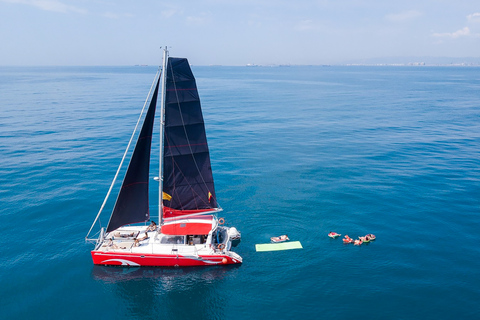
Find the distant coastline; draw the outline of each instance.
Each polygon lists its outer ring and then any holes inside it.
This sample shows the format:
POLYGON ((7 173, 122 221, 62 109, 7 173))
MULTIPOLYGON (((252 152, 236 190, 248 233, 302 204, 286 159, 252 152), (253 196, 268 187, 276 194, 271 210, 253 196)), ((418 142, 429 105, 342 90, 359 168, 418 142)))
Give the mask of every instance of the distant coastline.
MULTIPOLYGON (((413 62, 411 63, 361 63, 327 64, 306 64, 290 65, 260 64, 256 65, 248 64, 244 66, 249 67, 293 67, 297 66, 300 67, 304 66, 323 67, 346 66, 368 66, 373 67, 377 66, 382 67, 409 67, 413 66, 418 67, 480 67, 480 63, 466 63, 436 64, 430 64, 422 62, 413 62)), ((215 65, 218 66, 223 66, 221 65, 215 65)))
MULTIPOLYGON (((315 63, 298 63, 284 62, 280 63, 268 62, 260 62, 256 63, 250 62, 243 64, 200 64, 192 63, 192 66, 227 67, 293 67, 312 66, 319 67, 342 66, 366 66, 409 67, 480 67, 480 57, 418 57, 413 56, 409 57, 386 57, 359 59, 346 59, 342 61, 327 61, 315 63)), ((40 68, 45 67, 126 67, 132 66, 142 68, 155 67, 156 64, 140 63, 129 65, 77 65, 38 65, 34 66, 24 65, 0 65, 1 68, 30 67, 40 68)))
POLYGON ((383 57, 385 58, 379 58, 359 59, 347 61, 342 65, 357 65, 380 66, 480 66, 480 58, 470 57, 383 57))
MULTIPOLYGON (((473 66, 477 67, 480 66, 480 58, 470 57, 415 57, 384 57, 382 58, 354 59, 337 62, 318 64, 309 64, 313 66, 458 66, 473 66)), ((252 67, 277 67, 300 66, 310 65, 308 64, 261 64, 249 63, 245 66, 252 67)))

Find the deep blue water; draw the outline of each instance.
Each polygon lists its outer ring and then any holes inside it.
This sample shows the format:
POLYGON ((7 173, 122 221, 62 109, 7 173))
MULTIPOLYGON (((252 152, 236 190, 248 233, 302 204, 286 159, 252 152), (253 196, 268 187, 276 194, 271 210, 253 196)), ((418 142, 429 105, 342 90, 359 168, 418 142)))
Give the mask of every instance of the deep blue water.
MULTIPOLYGON (((242 241, 236 251, 245 259, 240 267, 172 268, 113 268, 93 266, 90 254, 92 246, 83 241, 111 182, 156 71, 154 67, 120 67, 0 68, 0 233, 3 239, 0 248, 0 319, 98 319, 356 319, 435 319, 480 318, 480 68, 461 67, 194 67, 206 122, 218 199, 224 210, 223 217, 242 232, 242 241), (256 253, 254 244, 268 242, 270 237, 286 233, 303 244, 303 250, 256 253), (374 232, 377 241, 357 248, 326 237, 330 230, 355 237, 374 232)), ((107 209, 101 221, 109 221, 107 209)), ((152 200, 152 213, 157 204, 152 200)))

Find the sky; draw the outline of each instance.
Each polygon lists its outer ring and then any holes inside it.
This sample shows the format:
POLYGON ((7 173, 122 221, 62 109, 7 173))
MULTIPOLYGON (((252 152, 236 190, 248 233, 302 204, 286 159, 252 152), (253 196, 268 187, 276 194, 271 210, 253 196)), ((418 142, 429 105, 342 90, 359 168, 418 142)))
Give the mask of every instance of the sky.
POLYGON ((187 57, 193 65, 299 64, 335 64, 366 59, 397 57, 408 59, 412 57, 471 57, 480 59, 480 0, 406 0, 398 1, 376 0, 115 0, 0 0, 0 66, 28 66, 69 65, 76 66, 161 64, 162 54, 160 47, 169 46, 171 56, 187 57))

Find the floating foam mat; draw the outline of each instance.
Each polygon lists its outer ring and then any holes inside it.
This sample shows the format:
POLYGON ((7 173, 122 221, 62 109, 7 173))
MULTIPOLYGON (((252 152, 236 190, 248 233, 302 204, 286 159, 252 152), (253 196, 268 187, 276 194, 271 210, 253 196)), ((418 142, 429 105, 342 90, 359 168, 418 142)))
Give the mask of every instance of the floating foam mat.
POLYGON ((260 244, 256 244, 256 252, 274 251, 286 250, 295 249, 304 249, 299 241, 290 241, 288 242, 276 243, 260 244))

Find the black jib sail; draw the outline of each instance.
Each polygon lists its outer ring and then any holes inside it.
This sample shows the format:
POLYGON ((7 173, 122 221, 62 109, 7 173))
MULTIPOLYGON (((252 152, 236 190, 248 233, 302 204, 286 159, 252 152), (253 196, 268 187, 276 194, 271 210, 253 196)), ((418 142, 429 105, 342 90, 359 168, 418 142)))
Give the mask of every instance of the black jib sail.
POLYGON ((164 164, 163 200, 165 217, 209 210, 217 207, 209 152, 200 102, 195 80, 187 59, 183 58, 169 58, 167 67, 165 109, 164 164))
POLYGON ((154 122, 158 91, 159 81, 158 80, 140 133, 127 170, 106 231, 109 232, 127 224, 147 221, 149 218, 149 200, 148 196, 149 182, 149 171, 152 134, 154 122))

